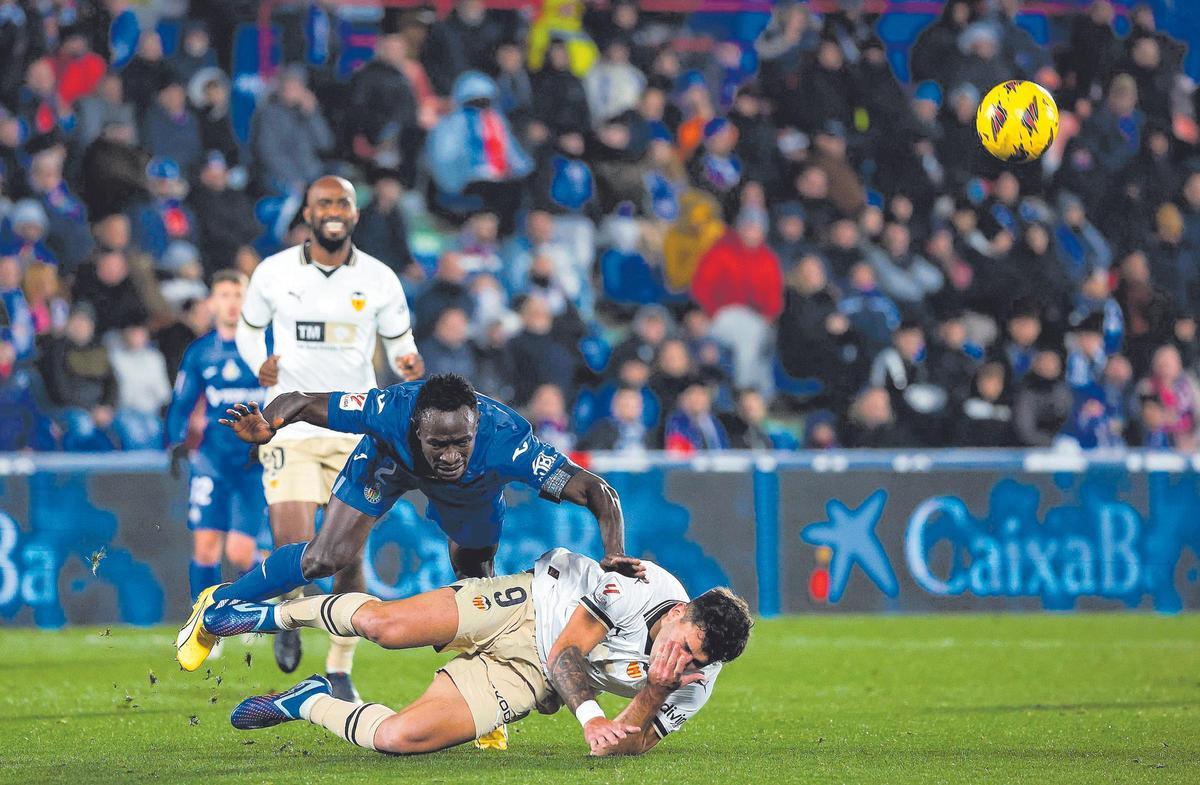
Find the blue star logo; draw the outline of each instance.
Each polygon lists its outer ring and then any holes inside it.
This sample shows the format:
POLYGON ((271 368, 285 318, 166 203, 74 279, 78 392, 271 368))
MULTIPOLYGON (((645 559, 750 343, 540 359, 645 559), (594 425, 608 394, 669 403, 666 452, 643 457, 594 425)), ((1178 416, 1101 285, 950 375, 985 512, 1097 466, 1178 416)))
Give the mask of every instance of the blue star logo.
POLYGON ((897 579, 882 544, 874 530, 882 515, 887 496, 886 490, 880 489, 867 498, 857 509, 852 510, 837 499, 829 501, 826 506, 828 520, 808 525, 800 533, 801 539, 810 544, 829 547, 833 550, 828 601, 833 604, 839 601, 847 584, 852 567, 856 563, 887 597, 895 597, 899 590, 897 579))

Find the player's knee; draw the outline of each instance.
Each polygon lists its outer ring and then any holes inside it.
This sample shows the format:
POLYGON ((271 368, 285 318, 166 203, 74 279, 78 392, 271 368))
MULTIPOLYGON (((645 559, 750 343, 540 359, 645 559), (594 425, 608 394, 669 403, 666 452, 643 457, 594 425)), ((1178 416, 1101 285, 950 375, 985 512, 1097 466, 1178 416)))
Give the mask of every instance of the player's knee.
POLYGON ((356 611, 352 619, 353 626, 360 636, 365 638, 384 648, 400 648, 399 644, 403 639, 403 621, 395 618, 395 614, 391 614, 386 611, 384 603, 376 601, 365 603, 356 611))
POLYGON ((221 563, 223 538, 220 532, 203 530, 196 532, 194 537, 193 560, 200 564, 210 565, 221 563))
POLYGON ((374 744, 378 751, 396 754, 413 754, 427 752, 440 748, 434 728, 427 722, 401 714, 393 717, 381 724, 375 735, 374 744))
POLYGON ((238 538, 230 537, 225 543, 225 557, 234 567, 243 572, 251 568, 254 564, 257 549, 254 540, 249 540, 245 542, 240 541, 247 538, 238 538))

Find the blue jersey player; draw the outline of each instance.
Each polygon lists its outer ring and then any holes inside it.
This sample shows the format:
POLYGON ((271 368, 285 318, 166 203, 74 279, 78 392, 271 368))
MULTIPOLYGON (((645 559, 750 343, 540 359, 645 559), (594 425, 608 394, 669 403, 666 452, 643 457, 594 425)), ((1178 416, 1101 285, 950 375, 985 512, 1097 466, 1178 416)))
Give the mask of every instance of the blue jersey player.
POLYGON ((247 466, 247 448, 237 435, 218 423, 227 408, 237 402, 263 400, 265 393, 251 369, 239 357, 234 338, 246 287, 246 277, 234 271, 219 271, 214 277, 209 304, 215 316, 215 330, 195 340, 184 353, 176 380, 175 391, 167 416, 167 440, 172 449, 173 472, 187 454, 186 440, 190 416, 199 397, 204 396, 207 422, 199 448, 191 456, 188 525, 193 533, 193 555, 189 570, 189 583, 193 599, 206 587, 220 582, 222 551, 239 573, 253 566, 258 550, 257 539, 267 520, 260 465, 247 466))
POLYGON ((216 639, 202 628, 203 610, 223 599, 262 600, 334 573, 359 558, 372 526, 406 491, 421 490, 430 501, 427 515, 447 533, 451 563, 458 577, 493 577, 493 564, 505 512, 503 489, 509 482, 521 482, 537 489, 544 498, 586 506, 598 519, 605 550, 602 568, 641 578, 644 570, 639 561, 624 554, 623 518, 617 493, 602 478, 583 469, 533 435, 531 425, 511 408, 480 394, 461 376, 447 374, 360 393, 285 393, 261 411, 255 403, 234 405, 223 422, 245 442, 264 444, 285 424, 301 421, 343 432, 365 434, 334 484, 323 526, 311 542, 286 545, 274 551, 261 566, 232 584, 211 587, 202 593, 177 639, 177 659, 187 671, 200 667, 216 639))

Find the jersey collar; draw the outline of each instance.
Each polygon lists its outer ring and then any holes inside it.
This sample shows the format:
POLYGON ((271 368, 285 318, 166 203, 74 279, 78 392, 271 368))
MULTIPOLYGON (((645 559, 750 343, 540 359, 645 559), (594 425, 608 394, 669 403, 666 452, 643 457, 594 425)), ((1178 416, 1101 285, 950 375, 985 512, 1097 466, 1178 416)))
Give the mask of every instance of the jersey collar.
POLYGON ((326 271, 317 266, 313 261, 311 257, 311 240, 305 240, 300 247, 301 264, 306 265, 313 265, 315 269, 323 273, 326 277, 330 277, 339 269, 344 266, 351 266, 355 264, 357 260, 358 249, 351 243, 349 255, 345 263, 330 271, 326 271))

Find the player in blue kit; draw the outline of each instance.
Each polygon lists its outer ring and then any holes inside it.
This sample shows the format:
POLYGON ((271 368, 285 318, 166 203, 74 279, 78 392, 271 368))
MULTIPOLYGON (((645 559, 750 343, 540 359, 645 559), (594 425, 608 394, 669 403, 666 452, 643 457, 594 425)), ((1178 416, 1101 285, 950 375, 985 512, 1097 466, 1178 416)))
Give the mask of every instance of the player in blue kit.
POLYGON ((239 356, 234 338, 247 283, 245 276, 234 271, 220 271, 214 275, 209 303, 215 318, 215 329, 194 341, 186 350, 178 372, 173 399, 168 410, 166 433, 174 473, 188 456, 186 443, 189 419, 199 397, 204 396, 207 424, 199 447, 191 457, 188 524, 193 533, 193 554, 189 569, 189 584, 193 600, 206 588, 220 582, 222 553, 241 574, 254 565, 258 551, 257 538, 268 520, 260 467, 257 463, 247 467, 247 448, 237 435, 218 423, 227 408, 235 403, 264 400, 265 393, 256 376, 239 356))
POLYGON ((203 611, 222 599, 262 600, 335 573, 360 556, 368 535, 377 520, 408 490, 421 490, 430 501, 427 514, 448 535, 450 560, 457 577, 490 577, 505 512, 503 489, 509 482, 521 482, 537 489, 543 498, 586 506, 597 517, 605 550, 602 568, 641 578, 644 569, 639 561, 624 554, 623 518, 617 493, 601 478, 577 466, 551 446, 536 439, 528 422, 511 408, 478 393, 460 376, 448 374, 361 393, 285 393, 261 411, 254 403, 233 406, 225 423, 245 442, 263 444, 288 423, 300 421, 342 432, 365 434, 335 482, 323 526, 312 541, 281 546, 260 567, 232 584, 211 588, 202 593, 178 638, 177 659, 187 671, 201 666, 216 638, 202 628, 203 611))

